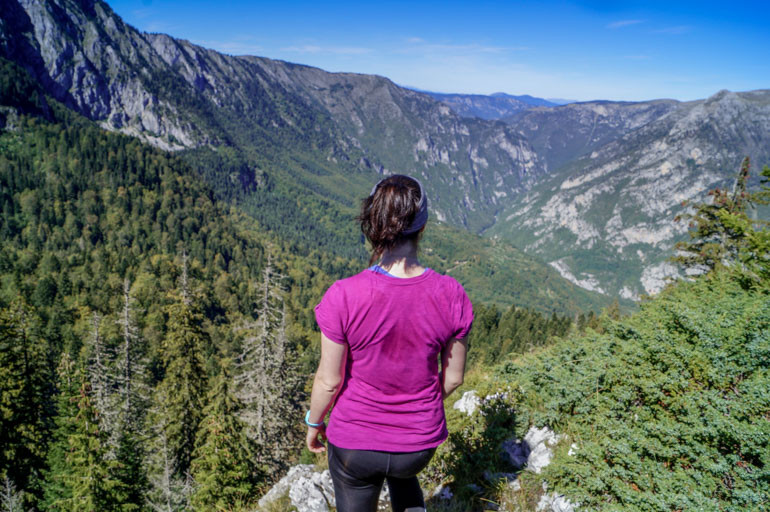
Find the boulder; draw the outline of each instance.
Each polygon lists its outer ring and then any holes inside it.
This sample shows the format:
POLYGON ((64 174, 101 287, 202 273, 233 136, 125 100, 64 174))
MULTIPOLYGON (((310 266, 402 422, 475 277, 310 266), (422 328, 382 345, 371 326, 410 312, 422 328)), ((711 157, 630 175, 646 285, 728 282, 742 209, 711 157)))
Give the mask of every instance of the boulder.
POLYGON ((576 512, 579 503, 572 503, 565 497, 554 492, 542 495, 540 500, 536 508, 536 512, 576 512))
POLYGON ((477 395, 475 389, 464 393, 462 397, 453 404, 453 408, 470 416, 481 406, 481 400, 477 395))
MULTIPOLYGON (((302 464, 291 467, 286 475, 273 486, 259 501, 259 506, 264 507, 284 496, 288 495, 293 506, 297 508, 298 512, 329 512, 330 508, 336 506, 333 484, 329 470, 321 472, 316 471, 314 466, 310 464, 302 464)), ((384 484, 379 499, 379 510, 389 510, 390 504, 390 498, 387 484, 384 484)))
POLYGON ((556 445, 563 437, 563 435, 558 435, 546 427, 539 429, 533 426, 529 430, 524 438, 524 442, 528 445, 531 450, 527 460, 527 465, 526 469, 538 474, 549 464, 553 455, 552 446, 556 445))

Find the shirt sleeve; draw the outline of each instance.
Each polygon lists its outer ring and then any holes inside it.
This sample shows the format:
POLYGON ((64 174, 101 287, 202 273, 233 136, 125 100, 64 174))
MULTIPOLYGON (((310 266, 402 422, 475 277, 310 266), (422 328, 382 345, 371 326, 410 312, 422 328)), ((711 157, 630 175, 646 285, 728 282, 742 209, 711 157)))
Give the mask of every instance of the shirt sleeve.
POLYGON ((453 314, 455 330, 453 337, 457 339, 463 339, 467 337, 472 327, 474 319, 473 307, 469 298, 463 287, 458 282, 457 287, 457 296, 454 302, 454 309, 453 314))
POLYGON ((328 289, 319 303, 314 309, 315 313, 316 321, 322 333, 331 340, 337 343, 344 344, 347 342, 345 334, 344 323, 344 319, 347 311, 342 290, 336 281, 328 289))

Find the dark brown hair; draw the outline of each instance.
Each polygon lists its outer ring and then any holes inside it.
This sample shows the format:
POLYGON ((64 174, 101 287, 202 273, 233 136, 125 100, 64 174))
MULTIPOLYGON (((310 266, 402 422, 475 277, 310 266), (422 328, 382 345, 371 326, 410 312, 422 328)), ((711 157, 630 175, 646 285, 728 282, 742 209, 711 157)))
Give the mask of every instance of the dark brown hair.
POLYGON ((360 223, 362 232, 373 247, 370 259, 370 264, 376 262, 385 251, 410 240, 418 241, 423 230, 411 234, 405 235, 401 232, 408 228, 414 220, 419 208, 420 190, 419 184, 412 178, 402 175, 393 175, 382 181, 378 186, 374 194, 369 196, 362 201, 361 212, 357 219, 360 223))

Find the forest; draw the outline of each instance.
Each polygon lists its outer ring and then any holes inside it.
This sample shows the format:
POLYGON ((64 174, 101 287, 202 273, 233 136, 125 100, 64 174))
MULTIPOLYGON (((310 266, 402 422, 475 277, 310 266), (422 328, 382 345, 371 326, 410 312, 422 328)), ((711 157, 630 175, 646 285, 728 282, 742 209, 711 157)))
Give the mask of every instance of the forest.
MULTIPOLYGON (((251 215, 256 208, 242 205, 202 177, 189 158, 161 151, 128 136, 107 132, 45 96, 26 73, 4 60, 0 81, 0 115, 4 128, 0 134, 0 403, 0 510, 248 510, 271 483, 302 456, 302 416, 307 400, 309 378, 316 362, 319 336, 311 309, 334 280, 361 270, 366 262, 363 245, 348 251, 328 251, 338 233, 327 233, 325 242, 280 237, 263 225, 300 217, 297 212, 263 207, 272 217, 266 220, 251 215)), ((548 304, 540 302, 538 309, 478 302, 481 326, 472 343, 479 346, 471 360, 481 368, 503 360, 508 355, 548 344, 554 337, 595 323, 593 312, 543 315, 548 304)), ((436 243, 437 255, 425 255, 441 270, 441 245, 436 243)))

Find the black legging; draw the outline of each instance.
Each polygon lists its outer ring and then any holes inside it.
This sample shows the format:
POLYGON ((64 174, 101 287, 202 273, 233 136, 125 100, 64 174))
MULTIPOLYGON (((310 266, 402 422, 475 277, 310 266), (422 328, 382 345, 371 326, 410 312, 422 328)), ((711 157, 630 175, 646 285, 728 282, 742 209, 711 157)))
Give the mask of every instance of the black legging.
POLYGON ((328 443, 328 452, 329 468, 335 489, 336 508, 338 512, 365 512, 376 511, 379 496, 383 482, 387 478, 393 512, 403 512, 414 507, 425 507, 422 491, 416 475, 426 466, 435 452, 435 448, 414 452, 400 453, 364 450, 355 450, 340 448, 328 443))

